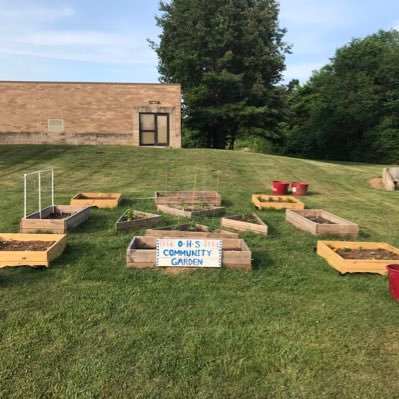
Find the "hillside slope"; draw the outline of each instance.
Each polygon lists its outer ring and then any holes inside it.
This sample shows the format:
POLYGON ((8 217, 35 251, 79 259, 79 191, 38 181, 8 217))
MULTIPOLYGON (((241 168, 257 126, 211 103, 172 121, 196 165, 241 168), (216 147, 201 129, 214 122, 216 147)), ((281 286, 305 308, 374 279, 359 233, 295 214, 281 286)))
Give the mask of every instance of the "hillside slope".
MULTIPOLYGON (((67 252, 46 270, 0 268, 0 356, 0 397, 175 398, 320 398, 394 398, 399 388, 398 379, 388 377, 399 371, 399 308, 389 297, 386 278, 374 275, 355 275, 341 276, 314 253, 315 237, 297 230, 284 221, 284 212, 257 212, 269 226, 270 235, 266 238, 249 234, 243 235, 253 251, 254 269, 251 273, 228 271, 202 271, 173 275, 151 270, 124 270, 125 251, 133 233, 118 234, 114 229, 115 221, 128 206, 146 210, 155 210, 152 197, 155 190, 219 190, 230 214, 252 210, 250 199, 252 192, 269 192, 272 179, 307 180, 312 194, 304 198, 307 207, 323 208, 360 224, 362 240, 383 241, 399 246, 399 228, 397 220, 399 194, 376 190, 370 187, 368 181, 382 173, 380 165, 329 163, 240 152, 117 147, 27 146, 0 146, 0 232, 16 232, 23 212, 23 173, 52 167, 56 169, 56 203, 65 204, 78 191, 121 191, 126 199, 121 210, 93 210, 91 220, 69 234, 67 252)), ((33 211, 36 199, 32 193, 29 204, 33 211)), ((216 225, 218 221, 207 219, 205 223, 216 225)))

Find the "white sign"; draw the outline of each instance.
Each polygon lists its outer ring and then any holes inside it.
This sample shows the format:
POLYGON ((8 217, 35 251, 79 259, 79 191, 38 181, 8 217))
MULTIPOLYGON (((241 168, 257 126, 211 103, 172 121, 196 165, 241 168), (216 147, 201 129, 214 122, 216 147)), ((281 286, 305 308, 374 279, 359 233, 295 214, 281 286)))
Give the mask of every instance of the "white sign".
POLYGON ((221 267, 222 259, 222 240, 196 240, 180 238, 181 239, 157 239, 156 266, 167 267, 221 267))

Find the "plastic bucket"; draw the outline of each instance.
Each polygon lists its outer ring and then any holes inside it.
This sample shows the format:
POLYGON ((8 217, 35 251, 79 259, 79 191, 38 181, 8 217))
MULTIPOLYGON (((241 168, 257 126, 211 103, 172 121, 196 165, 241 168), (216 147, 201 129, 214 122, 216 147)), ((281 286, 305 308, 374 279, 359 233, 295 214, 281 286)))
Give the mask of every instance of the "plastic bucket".
POLYGON ((284 195, 288 194, 289 182, 283 181, 273 181, 272 184, 272 188, 273 194, 280 195, 284 195))
POLYGON ((391 264, 387 266, 388 271, 389 287, 391 295, 396 301, 399 301, 399 264, 391 264))
POLYGON ((292 182, 292 194, 298 196, 303 196, 307 194, 307 192, 309 184, 305 182, 292 182))

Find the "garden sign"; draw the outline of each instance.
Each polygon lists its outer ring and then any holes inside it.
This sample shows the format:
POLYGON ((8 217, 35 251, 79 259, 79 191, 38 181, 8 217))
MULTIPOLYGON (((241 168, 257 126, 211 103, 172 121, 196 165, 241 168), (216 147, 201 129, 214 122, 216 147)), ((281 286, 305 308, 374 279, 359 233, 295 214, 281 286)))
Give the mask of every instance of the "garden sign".
POLYGON ((181 239, 172 239, 157 239, 156 266, 165 267, 221 267, 222 261, 222 240, 203 240, 181 239))

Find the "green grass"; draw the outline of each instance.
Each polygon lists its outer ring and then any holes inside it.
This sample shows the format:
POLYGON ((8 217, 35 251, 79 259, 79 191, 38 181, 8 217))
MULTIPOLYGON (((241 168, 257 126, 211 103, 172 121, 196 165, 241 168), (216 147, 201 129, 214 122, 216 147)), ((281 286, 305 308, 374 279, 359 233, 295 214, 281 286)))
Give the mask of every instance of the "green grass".
MULTIPOLYGON (((252 210, 249 197, 255 192, 269 192, 272 179, 305 180, 310 181, 311 195, 303 199, 308 207, 320 207, 359 223, 362 231, 361 239, 383 241, 399 246, 398 204, 399 194, 375 190, 369 187, 368 180, 381 174, 381 166, 344 163, 327 163, 237 152, 199 150, 172 150, 120 147, 0 146, 0 232, 17 232, 23 204, 23 173, 49 167, 56 168, 56 203, 67 204, 72 195, 80 191, 121 191, 127 199, 120 210, 93 210, 90 220, 69 234, 67 251, 47 269, 10 268, 0 269, 0 398, 335 398, 399 398, 399 306, 389 296, 386 278, 378 275, 340 275, 314 253, 316 238, 284 222, 284 212, 272 211, 257 212, 269 226, 270 236, 243 235, 253 251, 254 271, 203 270, 174 275, 155 270, 125 270, 125 252, 133 233, 115 233, 114 222, 128 206, 143 210, 155 211, 153 200, 134 200, 153 196, 154 190, 216 189, 218 172, 220 176, 219 188, 230 214, 252 210)), ((215 226, 218 220, 200 220, 215 226)))

